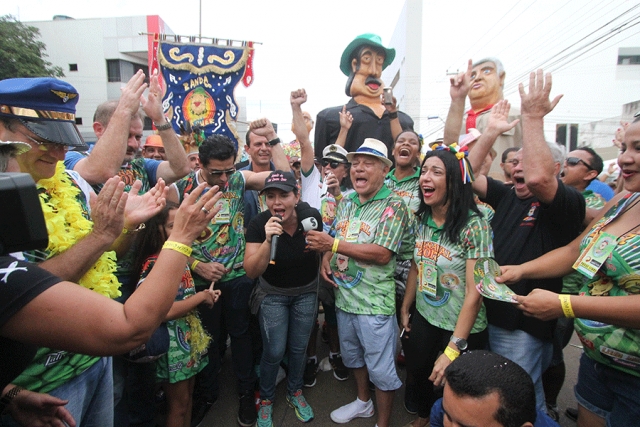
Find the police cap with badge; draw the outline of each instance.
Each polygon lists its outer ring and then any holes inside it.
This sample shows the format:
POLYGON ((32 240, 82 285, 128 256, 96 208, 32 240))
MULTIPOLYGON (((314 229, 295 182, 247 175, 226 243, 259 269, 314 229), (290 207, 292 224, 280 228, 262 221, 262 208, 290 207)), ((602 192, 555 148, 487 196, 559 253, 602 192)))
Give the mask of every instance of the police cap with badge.
POLYGON ((0 81, 0 116, 17 119, 28 129, 43 140, 67 146, 81 151, 88 149, 75 123, 76 106, 79 96, 75 88, 68 83, 58 79, 47 77, 49 78, 19 78, 7 79, 0 81))

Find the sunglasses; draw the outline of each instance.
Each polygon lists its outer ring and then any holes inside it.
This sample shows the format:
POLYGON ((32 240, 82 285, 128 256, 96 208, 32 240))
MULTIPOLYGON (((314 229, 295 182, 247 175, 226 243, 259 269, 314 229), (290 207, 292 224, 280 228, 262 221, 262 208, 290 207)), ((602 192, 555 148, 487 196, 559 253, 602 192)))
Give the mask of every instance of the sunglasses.
POLYGON ((234 168, 229 168, 231 169, 223 170, 207 170, 207 172, 211 175, 216 176, 220 176, 223 174, 225 174, 227 176, 233 175, 236 171, 236 169, 234 168))
POLYGON ((301 166, 301 162, 297 161, 291 164, 291 167, 296 168, 300 168, 301 166))
POLYGON ((45 141, 40 141, 33 138, 20 131, 16 131, 33 143, 37 145, 38 149, 42 151, 47 151, 62 150, 66 152, 71 148, 69 146, 57 143, 45 141))
POLYGON ((589 170, 595 170, 594 168, 583 160, 575 157, 570 157, 565 160, 565 161, 568 166, 575 166, 581 163, 586 166, 589 170))
POLYGON ((339 167, 339 165, 345 165, 349 163, 344 162, 334 161, 330 160, 322 159, 321 163, 323 167, 325 167, 329 165, 332 169, 335 169, 339 167))

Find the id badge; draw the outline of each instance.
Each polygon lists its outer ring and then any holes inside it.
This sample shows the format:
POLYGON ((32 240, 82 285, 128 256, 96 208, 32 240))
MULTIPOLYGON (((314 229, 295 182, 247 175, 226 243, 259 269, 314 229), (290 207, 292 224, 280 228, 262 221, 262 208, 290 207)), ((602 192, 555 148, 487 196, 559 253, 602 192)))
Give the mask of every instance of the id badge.
POLYGON ((598 234, 598 238, 593 240, 585 249, 582 254, 574 264, 573 268, 588 278, 593 278, 602 265, 604 263, 615 248, 617 243, 617 237, 608 233, 602 232, 598 234))
POLYGON ((230 204, 229 200, 225 199, 221 199, 216 206, 220 206, 220 209, 213 219, 213 224, 228 224, 230 221, 230 204))
POLYGON ((358 242, 359 232, 360 234, 361 221, 357 220, 353 220, 355 221, 350 221, 349 224, 345 241, 352 243, 356 243, 358 242))
POLYGON ((435 298, 437 295, 437 267, 434 260, 428 258, 423 260, 419 263, 418 272, 418 291, 424 293, 431 297, 435 298))

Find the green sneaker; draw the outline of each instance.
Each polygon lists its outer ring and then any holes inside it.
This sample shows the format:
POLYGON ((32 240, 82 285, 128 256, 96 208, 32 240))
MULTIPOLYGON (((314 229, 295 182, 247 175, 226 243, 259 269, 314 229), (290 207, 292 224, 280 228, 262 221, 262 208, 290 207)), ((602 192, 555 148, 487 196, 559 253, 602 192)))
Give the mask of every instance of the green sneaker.
POLYGON ((313 411, 302 394, 302 390, 298 390, 292 395, 287 393, 286 399, 288 403, 295 411, 297 417, 300 421, 304 422, 308 422, 314 419, 314 415, 313 411))
POLYGON ((257 417, 256 427, 274 427, 272 420, 272 413, 273 405, 270 400, 261 400, 259 409, 257 417))

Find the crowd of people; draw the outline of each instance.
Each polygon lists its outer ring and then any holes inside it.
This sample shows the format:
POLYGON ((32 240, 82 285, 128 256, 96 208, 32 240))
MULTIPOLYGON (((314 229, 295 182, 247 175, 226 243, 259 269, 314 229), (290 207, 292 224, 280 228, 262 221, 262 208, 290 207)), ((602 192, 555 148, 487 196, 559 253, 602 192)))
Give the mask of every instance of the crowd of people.
POLYGON ((450 81, 451 104, 442 139, 425 143, 408 116, 398 111, 396 98, 384 99, 380 74, 396 54, 371 33, 357 37, 344 52, 340 67, 348 78, 349 104, 320 112, 314 147, 310 135, 315 122, 302 108, 308 97, 303 88, 290 92, 294 141, 284 145, 268 118, 251 121, 244 147, 251 162, 240 169, 237 146, 225 135, 212 134, 199 144, 196 159, 163 116, 158 76, 137 72, 123 88, 121 98, 98 105, 93 126, 97 141, 89 153, 73 121, 78 94, 70 84, 53 78, 9 79, 0 82, 0 165, 2 171, 28 173, 36 184, 49 239, 47 246, 1 256, 2 287, 0 401, 3 425, 156 426, 156 396, 166 398, 166 427, 197 426, 222 393, 237 393, 237 423, 242 426, 272 427, 277 384, 286 370, 286 401, 301 422, 319 419, 342 423, 377 414, 376 427, 389 427, 395 391, 402 387, 396 361, 406 364, 405 409, 416 416, 411 427, 462 425, 553 426, 558 419, 557 397, 566 373, 562 352, 575 329, 584 347, 575 389, 578 426, 631 426, 640 416, 636 395, 640 385, 639 263, 640 117, 620 131, 619 177, 614 195, 602 190, 603 159, 588 146, 566 153, 562 146, 544 140, 544 118, 562 98, 551 98, 552 80, 540 70, 532 73, 526 88, 520 84, 520 107, 516 112, 502 96, 505 72, 497 58, 481 59, 450 81), (319 363, 316 350, 320 305, 330 351, 328 361, 337 382, 355 378, 357 398, 327 414, 315 413, 303 390, 315 386, 319 363), (485 298, 477 291, 474 270, 478 259, 494 258, 501 267, 494 281, 515 293, 512 303, 485 298), (229 336, 236 387, 220 383, 218 375, 229 336), (152 120, 157 131, 143 142, 143 114, 152 120))

